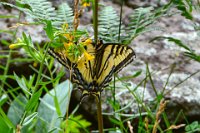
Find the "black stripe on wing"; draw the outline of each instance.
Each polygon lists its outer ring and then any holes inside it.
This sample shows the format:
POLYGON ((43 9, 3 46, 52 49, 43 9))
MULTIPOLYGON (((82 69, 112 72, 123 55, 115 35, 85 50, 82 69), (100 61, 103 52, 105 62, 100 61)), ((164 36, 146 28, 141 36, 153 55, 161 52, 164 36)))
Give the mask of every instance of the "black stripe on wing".
POLYGON ((63 55, 62 55, 54 50, 50 48, 49 47, 48 52, 52 57, 53 57, 60 63, 68 69, 70 70, 71 66, 70 68, 71 64, 71 63, 68 58, 67 58, 63 55))
POLYGON ((123 46, 120 51, 120 54, 127 53, 128 51, 132 51, 126 56, 126 58, 122 60, 124 61, 121 61, 117 66, 116 64, 115 68, 114 72, 117 73, 120 71, 126 66, 134 60, 134 58, 136 58, 135 52, 134 51, 131 47, 127 46, 123 46))

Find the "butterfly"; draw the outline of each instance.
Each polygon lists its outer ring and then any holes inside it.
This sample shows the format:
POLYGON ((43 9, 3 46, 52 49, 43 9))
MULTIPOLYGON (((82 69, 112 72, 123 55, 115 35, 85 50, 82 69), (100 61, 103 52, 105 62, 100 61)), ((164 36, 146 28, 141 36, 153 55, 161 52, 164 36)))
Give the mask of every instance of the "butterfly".
POLYGON ((65 67, 72 72, 71 78, 72 82, 77 84, 79 89, 82 91, 82 98, 87 95, 94 95, 100 97, 101 91, 102 93, 103 88, 107 87, 112 79, 112 74, 117 73, 123 68, 134 60, 135 56, 135 52, 134 51, 131 47, 117 43, 105 43, 105 45, 101 39, 96 45, 93 43, 84 46, 86 51, 91 55, 94 56, 94 60, 87 60, 85 56, 81 57, 79 61, 75 63, 71 62, 69 58, 62 52, 57 52, 53 49, 52 48, 48 49, 49 54, 59 61, 65 67))

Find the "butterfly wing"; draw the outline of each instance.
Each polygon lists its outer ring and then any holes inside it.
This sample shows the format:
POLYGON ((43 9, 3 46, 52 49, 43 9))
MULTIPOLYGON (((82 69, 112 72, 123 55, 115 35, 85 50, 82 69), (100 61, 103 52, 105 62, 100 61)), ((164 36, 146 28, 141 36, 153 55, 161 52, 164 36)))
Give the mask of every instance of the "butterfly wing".
POLYGON ((124 67, 132 61, 135 55, 135 54, 132 48, 124 45, 116 44, 103 44, 97 52, 97 57, 96 62, 97 60, 95 72, 97 77, 97 82, 99 86, 99 88, 103 88, 107 86, 108 84, 112 79, 112 77, 113 73, 117 73, 118 72, 124 67))
POLYGON ((71 67, 72 63, 70 61, 66 56, 63 51, 56 52, 54 49, 50 48, 49 47, 48 52, 52 57, 53 57, 60 63, 64 66, 69 70, 71 69, 71 67))
POLYGON ((87 53, 95 57, 94 59, 88 61, 87 58, 88 57, 82 56, 78 62, 76 67, 74 69, 74 74, 75 72, 76 76, 74 76, 74 80, 78 82, 75 82, 79 85, 79 89, 86 90, 88 90, 91 83, 93 82, 94 78, 94 63, 96 58, 95 55, 96 51, 95 53, 95 46, 94 48, 93 44, 87 44, 89 45, 85 46, 85 49, 87 53))
POLYGON ((103 88, 107 86, 110 81, 112 80, 112 77, 113 73, 117 73, 118 72, 124 67, 132 61, 135 55, 133 49, 127 46, 118 44, 107 44, 99 43, 101 44, 97 44, 98 48, 96 49, 93 44, 88 44, 85 48, 88 54, 89 54, 95 57, 93 60, 88 61, 86 57, 84 56, 83 55, 77 63, 71 63, 70 61, 62 51, 57 52, 53 49, 49 49, 48 52, 55 58, 64 66, 69 70, 73 70, 73 75, 72 82, 76 83, 78 84, 78 88, 84 91, 88 94, 89 92, 96 95, 99 95, 103 88))

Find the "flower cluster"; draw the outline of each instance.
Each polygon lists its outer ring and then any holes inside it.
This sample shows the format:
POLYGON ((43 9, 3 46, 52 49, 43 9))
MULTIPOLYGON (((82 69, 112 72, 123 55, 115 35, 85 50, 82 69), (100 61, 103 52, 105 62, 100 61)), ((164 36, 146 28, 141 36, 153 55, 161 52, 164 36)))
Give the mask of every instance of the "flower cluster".
POLYGON ((69 60, 74 63, 78 63, 80 60, 80 59, 84 57, 87 61, 95 59, 94 58, 94 56, 87 52, 85 48, 86 46, 87 48, 87 46, 92 44, 92 40, 89 38, 83 40, 82 38, 81 40, 81 36, 77 35, 75 34, 77 33, 71 32, 66 32, 60 35, 64 37, 62 52, 64 52, 64 53, 69 60))

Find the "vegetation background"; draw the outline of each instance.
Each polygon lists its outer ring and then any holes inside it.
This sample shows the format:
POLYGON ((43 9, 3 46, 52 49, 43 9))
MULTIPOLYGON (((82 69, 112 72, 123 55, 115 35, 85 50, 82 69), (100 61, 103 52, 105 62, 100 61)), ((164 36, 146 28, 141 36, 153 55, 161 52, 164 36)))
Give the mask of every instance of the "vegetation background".
MULTIPOLYGON (((117 42, 118 38, 118 31, 117 27, 120 21, 121 3, 123 2, 122 15, 121 19, 125 28, 121 40, 124 43, 131 43, 129 46, 133 48, 136 54, 136 58, 134 62, 123 69, 119 74, 115 76, 115 81, 111 82, 110 87, 106 88, 102 93, 102 109, 104 121, 104 131, 107 132, 170 132, 184 132, 191 133, 200 131, 200 69, 200 39, 199 33, 200 11, 199 12, 200 4, 198 0, 171 0, 167 1, 161 0, 144 1, 136 0, 128 0, 122 1, 118 0, 109 1, 105 0, 100 0, 99 35, 105 42, 117 42), (115 94, 113 91, 115 87, 115 94)), ((17 1, 5 1, 0 2, 0 80, 0 132, 4 133, 11 132, 41 132, 97 132, 98 124, 96 116, 96 108, 95 98, 89 97, 79 104, 80 92, 75 89, 72 92, 72 85, 68 80, 69 74, 45 52, 47 48, 47 42, 51 39, 48 33, 52 32, 44 20, 49 20, 53 22, 53 26, 58 26, 66 22, 73 24, 73 1, 67 1, 69 5, 63 4, 65 1, 27 0, 17 1), (19 49, 9 49, 10 44, 16 44, 23 43, 19 45, 19 49)), ((92 35, 92 7, 87 7, 81 15, 79 28, 87 29, 92 35)))

